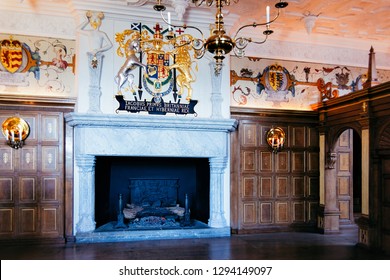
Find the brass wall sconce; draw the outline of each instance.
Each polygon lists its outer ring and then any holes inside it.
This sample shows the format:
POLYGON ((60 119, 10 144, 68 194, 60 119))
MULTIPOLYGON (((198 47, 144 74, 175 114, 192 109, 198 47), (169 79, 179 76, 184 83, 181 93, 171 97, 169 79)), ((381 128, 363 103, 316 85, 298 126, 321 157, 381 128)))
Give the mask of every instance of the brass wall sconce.
POLYGON ((6 139, 9 146, 15 149, 17 149, 22 148, 24 144, 24 140, 29 136, 30 130, 29 124, 24 120, 22 118, 16 117, 8 117, 2 124, 2 132, 6 139))
POLYGON ((274 153, 276 153, 282 149, 284 145, 286 137, 285 133, 282 128, 278 127, 271 127, 273 128, 269 129, 266 135, 266 140, 269 146, 270 146, 274 153))

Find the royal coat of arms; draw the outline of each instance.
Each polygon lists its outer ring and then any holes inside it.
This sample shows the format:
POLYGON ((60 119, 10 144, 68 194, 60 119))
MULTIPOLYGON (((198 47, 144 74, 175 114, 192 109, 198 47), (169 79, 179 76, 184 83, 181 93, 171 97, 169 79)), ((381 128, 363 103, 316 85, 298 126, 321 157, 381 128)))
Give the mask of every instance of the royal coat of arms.
POLYGON ((168 29, 163 30, 159 24, 156 24, 153 30, 146 25, 136 24, 132 24, 134 28, 125 30, 121 33, 117 33, 115 39, 119 46, 116 53, 121 57, 125 57, 126 59, 115 78, 118 87, 116 95, 116 98, 120 105, 117 111, 124 110, 131 112, 135 112, 146 111, 151 114, 164 114, 168 113, 183 114, 196 114, 193 109, 197 102, 196 100, 192 100, 192 89, 191 85, 195 80, 195 74, 192 68, 193 63, 190 51, 192 50, 190 43, 193 39, 191 35, 185 34, 176 36, 172 30, 168 29), (131 93, 134 100, 124 99, 125 93, 131 93), (167 103, 163 98, 170 95, 174 98, 167 103), (181 97, 186 94, 185 98, 188 104, 181 103, 181 97), (143 95, 145 92, 151 96, 150 102, 143 95))

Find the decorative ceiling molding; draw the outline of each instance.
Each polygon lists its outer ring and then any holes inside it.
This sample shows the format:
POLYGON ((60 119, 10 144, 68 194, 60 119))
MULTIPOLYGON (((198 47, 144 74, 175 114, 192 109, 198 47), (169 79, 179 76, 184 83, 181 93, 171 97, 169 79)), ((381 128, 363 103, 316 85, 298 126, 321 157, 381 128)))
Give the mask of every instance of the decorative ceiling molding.
MULTIPOLYGON (((162 4, 171 6, 175 10, 178 20, 182 20, 184 15, 186 11, 189 6, 189 0, 160 0, 162 4)), ((148 0, 109 0, 113 2, 118 2, 118 1, 122 2, 126 2, 128 6, 133 6, 137 7, 142 6, 148 3, 152 5, 153 5, 157 2, 156 1, 148 0)))
MULTIPOLYGON (((285 45, 308 45, 312 48, 324 49, 328 47, 337 48, 348 48, 363 53, 363 61, 367 59, 369 48, 373 46, 377 55, 378 66, 389 68, 390 44, 390 23, 386 16, 390 11, 390 6, 384 4, 389 0, 367 1, 362 0, 350 1, 333 1, 325 2, 318 0, 291 1, 288 7, 274 25, 274 33, 268 40, 281 42, 285 45), (305 10, 318 16, 309 36, 303 19, 305 10), (369 23, 375 20, 375 24, 369 23)), ((157 2, 150 0, 23 0, 1 0, 0 11, 0 22, 2 26, 2 31, 18 32, 22 34, 33 34, 34 29, 40 30, 66 38, 74 37, 74 27, 80 16, 84 15, 86 10, 104 11, 107 20, 130 22, 134 20, 141 20, 146 23, 154 23, 159 20, 159 13, 153 10, 153 5, 157 2), (47 16, 51 21, 45 21, 42 16, 47 16), (34 8, 30 1, 34 1, 34 8)), ((167 11, 172 12, 172 23, 177 24, 192 24, 204 30, 208 29, 214 18, 214 9, 206 7, 193 8, 191 0, 162 0, 167 6, 167 11), (179 19, 176 13, 183 14, 183 18, 179 19), (175 5, 179 11, 174 11, 175 5)), ((260 11, 263 5, 257 0, 242 0, 228 8, 229 13, 224 19, 228 35, 234 34, 234 28, 254 19, 265 17, 265 12, 260 11)), ((259 35, 259 30, 248 28, 243 35, 256 39, 259 35)), ((262 55, 269 44, 258 47, 258 54, 262 55)))
POLYGON ((76 27, 75 22, 73 18, 65 17, 42 15, 20 13, 16 12, 10 13, 2 13, 0 10, 0 24, 2 33, 15 34, 19 34, 37 36, 37 35, 56 38, 73 39, 77 38, 75 33, 76 27))
POLYGON ((127 3, 127 5, 134 6, 141 6, 145 4, 145 3, 149 1, 147 0, 109 0, 112 1, 120 1, 124 2, 123 1, 127 3))
POLYGON ((171 4, 174 8, 175 12, 177 13, 178 19, 178 20, 182 20, 184 15, 186 11, 189 6, 189 0, 170 0, 171 4))
POLYGON ((306 12, 303 16, 304 23, 307 33, 310 35, 314 26, 315 26, 315 23, 320 14, 316 15, 314 15, 309 12, 307 14, 306 12))

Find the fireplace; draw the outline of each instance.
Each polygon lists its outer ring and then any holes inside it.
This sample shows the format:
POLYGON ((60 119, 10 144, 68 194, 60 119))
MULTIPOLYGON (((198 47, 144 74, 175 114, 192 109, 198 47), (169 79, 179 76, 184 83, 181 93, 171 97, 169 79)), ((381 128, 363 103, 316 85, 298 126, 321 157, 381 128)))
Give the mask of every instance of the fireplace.
POLYGON ((119 195, 121 196, 125 217, 126 228, 133 229, 131 225, 137 217, 130 216, 130 207, 145 210, 160 207, 164 209, 178 206, 178 210, 184 210, 186 203, 186 195, 191 219, 207 224, 209 217, 209 184, 210 180, 209 169, 209 163, 207 158, 159 157, 127 157, 97 156, 95 167, 95 220, 97 229, 114 227, 118 219, 119 201, 119 195))
MULTIPOLYGON (((74 140, 75 173, 74 178, 74 217, 73 226, 77 242, 103 242, 178 238, 209 237, 225 236, 230 235, 230 210, 229 199, 230 191, 229 180, 230 172, 228 164, 229 160, 229 133, 236 128, 236 121, 231 119, 207 119, 182 116, 172 117, 128 114, 104 115, 72 113, 65 116, 68 127, 73 128, 74 140), (159 230, 102 232, 97 230, 97 226, 106 222, 95 219, 101 214, 96 215, 95 206, 97 188, 95 175, 99 168, 101 158, 120 159, 127 161, 144 160, 159 162, 170 161, 181 159, 185 162, 205 162, 208 169, 208 179, 207 190, 208 202, 199 208, 206 210, 207 215, 200 210, 195 213, 208 227, 201 228, 178 230, 159 230)), ((179 196, 179 200, 183 201, 183 196, 179 196)))

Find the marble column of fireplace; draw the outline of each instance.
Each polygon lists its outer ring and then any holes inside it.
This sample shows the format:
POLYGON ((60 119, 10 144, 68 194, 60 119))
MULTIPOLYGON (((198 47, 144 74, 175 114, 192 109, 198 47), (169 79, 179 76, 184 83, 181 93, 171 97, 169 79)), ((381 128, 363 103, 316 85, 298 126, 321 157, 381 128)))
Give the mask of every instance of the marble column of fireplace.
POLYGON ((94 214, 95 208, 95 167, 96 157, 93 155, 87 155, 76 155, 76 163, 79 169, 79 195, 80 199, 79 208, 79 221, 77 224, 77 232, 86 232, 94 230, 96 225, 95 220, 94 214))
POLYGON ((211 229, 228 228, 230 224, 226 220, 224 198, 231 188, 224 183, 225 175, 231 173, 227 166, 229 155, 229 133, 235 129, 237 124, 234 119, 206 119, 190 117, 175 117, 125 114, 117 115, 103 115, 72 113, 66 115, 66 123, 74 129, 75 170, 79 173, 74 183, 74 191, 78 193, 78 201, 75 201, 75 213, 74 226, 77 236, 93 232, 95 228, 94 208, 95 190, 95 166, 96 156, 169 157, 183 157, 208 158, 210 165, 210 214, 208 225, 211 229))

